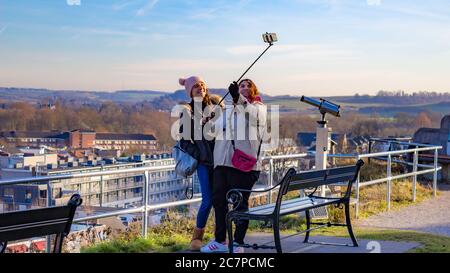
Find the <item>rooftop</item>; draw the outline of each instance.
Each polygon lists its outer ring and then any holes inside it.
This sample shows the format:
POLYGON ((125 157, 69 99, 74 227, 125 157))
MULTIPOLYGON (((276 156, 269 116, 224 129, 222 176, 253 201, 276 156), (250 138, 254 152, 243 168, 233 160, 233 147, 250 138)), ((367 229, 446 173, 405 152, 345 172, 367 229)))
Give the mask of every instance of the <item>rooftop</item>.
POLYGON ((15 138, 19 137, 20 138, 55 138, 64 139, 68 138, 68 133, 66 132, 54 131, 10 131, 6 132, 0 132, 0 137, 15 138))
POLYGON ((101 140, 156 140, 156 139, 153 135, 141 134, 128 134, 108 133, 97 133, 96 135, 96 139, 101 140))

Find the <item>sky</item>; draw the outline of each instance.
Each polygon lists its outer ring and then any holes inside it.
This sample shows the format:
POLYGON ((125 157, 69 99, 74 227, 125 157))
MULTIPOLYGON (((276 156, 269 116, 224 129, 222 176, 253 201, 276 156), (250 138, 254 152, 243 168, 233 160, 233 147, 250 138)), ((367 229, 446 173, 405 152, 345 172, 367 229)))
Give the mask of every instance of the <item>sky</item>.
POLYGON ((214 1, 176 0, 0 0, 0 86, 78 90, 112 91, 117 90, 154 90, 171 92, 182 88, 178 83, 178 78, 196 75, 203 77, 210 88, 225 88, 238 77, 266 47, 261 37, 262 32, 276 32, 279 40, 246 76, 254 80, 261 92, 272 95, 334 96, 358 94, 374 94, 380 90, 390 90, 450 92, 450 0, 416 0, 225 0, 214 1))

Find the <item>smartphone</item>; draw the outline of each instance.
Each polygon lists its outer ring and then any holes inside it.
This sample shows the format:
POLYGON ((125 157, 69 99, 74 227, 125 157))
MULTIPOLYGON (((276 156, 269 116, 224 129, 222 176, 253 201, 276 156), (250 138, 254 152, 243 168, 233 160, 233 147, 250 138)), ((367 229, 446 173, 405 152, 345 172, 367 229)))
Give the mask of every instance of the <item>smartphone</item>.
POLYGON ((272 43, 277 41, 277 37, 276 33, 266 33, 262 35, 263 37, 264 42, 268 43, 272 43))

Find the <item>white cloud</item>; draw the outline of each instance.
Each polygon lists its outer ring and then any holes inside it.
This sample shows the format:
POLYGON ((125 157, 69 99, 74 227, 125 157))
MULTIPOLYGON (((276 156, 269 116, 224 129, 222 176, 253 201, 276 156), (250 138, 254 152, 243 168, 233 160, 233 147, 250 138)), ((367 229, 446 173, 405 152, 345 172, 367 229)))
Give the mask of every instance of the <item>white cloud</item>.
POLYGON ((222 71, 228 69, 235 69, 241 67, 237 64, 232 62, 225 62, 220 59, 197 59, 179 58, 177 59, 162 59, 149 62, 133 63, 125 64, 117 66, 113 69, 116 71, 119 71, 123 73, 140 75, 145 74, 165 73, 170 72, 179 72, 186 73, 194 71, 209 71, 213 70, 218 71, 222 71))
POLYGON ((157 4, 159 0, 149 0, 147 4, 141 8, 136 12, 136 16, 143 16, 149 12, 149 11, 153 9, 153 7, 157 4))
POLYGON ((105 28, 89 27, 84 28, 82 27, 63 26, 59 28, 63 31, 66 31, 72 33, 76 33, 76 35, 84 34, 91 35, 96 35, 115 36, 135 36, 136 34, 135 32, 118 30, 105 28))
POLYGON ((214 8, 210 9, 200 10, 192 12, 192 16, 191 14, 190 17, 192 19, 204 19, 206 20, 211 19, 215 19, 217 16, 217 12, 221 9, 217 8, 214 8))
POLYGON ((117 3, 112 5, 112 9, 115 11, 119 11, 135 3, 131 1, 127 1, 125 2, 117 3))
POLYGON ((372 6, 380 6, 382 4, 382 0, 366 0, 367 5, 372 6))
POLYGON ((72 6, 80 6, 81 4, 81 0, 67 0, 66 3, 67 1, 67 5, 72 6))
MULTIPOLYGON (((305 59, 305 58, 314 60, 323 59, 348 59, 360 56, 361 54, 360 50, 348 47, 341 47, 318 44, 287 44, 283 45, 276 45, 271 48, 272 54, 276 55, 276 59, 281 60, 305 59)), ((259 46, 253 45, 248 45, 246 46, 241 46, 229 48, 228 47, 227 52, 232 55, 258 55, 264 48, 263 44, 259 46)))
POLYGON ((440 11, 427 11, 423 9, 415 8, 404 7, 401 7, 397 8, 391 8, 392 11, 401 13, 407 15, 427 18, 439 20, 447 20, 450 18, 447 14, 439 12, 440 11))

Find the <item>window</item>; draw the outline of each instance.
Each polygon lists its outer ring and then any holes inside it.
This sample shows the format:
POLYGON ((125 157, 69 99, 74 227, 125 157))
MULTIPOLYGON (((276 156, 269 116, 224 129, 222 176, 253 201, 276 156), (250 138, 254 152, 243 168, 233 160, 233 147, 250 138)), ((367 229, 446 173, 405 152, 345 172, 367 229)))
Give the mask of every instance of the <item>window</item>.
POLYGON ((31 203, 32 201, 32 194, 31 190, 26 190, 25 195, 25 202, 27 203, 31 203))
POLYGON ((39 193, 39 197, 42 198, 47 198, 47 190, 40 190, 39 193))
POLYGON ((6 196, 10 197, 14 197, 14 188, 5 188, 4 190, 4 194, 3 194, 6 198, 6 196))
POLYGON ((56 198, 61 198, 62 196, 62 188, 54 188, 53 191, 53 198, 58 199, 56 198))

